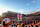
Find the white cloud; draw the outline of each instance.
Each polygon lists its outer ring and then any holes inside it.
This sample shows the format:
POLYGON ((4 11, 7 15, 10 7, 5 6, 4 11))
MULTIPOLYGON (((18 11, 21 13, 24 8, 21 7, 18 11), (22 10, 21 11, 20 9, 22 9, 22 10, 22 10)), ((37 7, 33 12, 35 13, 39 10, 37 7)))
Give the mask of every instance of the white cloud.
POLYGON ((28 14, 28 12, 24 12, 24 14, 28 14))
POLYGON ((22 14, 28 14, 29 13, 29 9, 28 11, 25 7, 25 9, 20 9, 19 13, 20 12, 22 14), (27 11, 27 12, 26 13, 26 11, 27 11))
POLYGON ((21 9, 18 11, 25 12, 26 11, 26 7, 25 9, 21 9))
POLYGON ((0 15, 3 15, 1 14, 8 11, 8 10, 4 8, 0 8, 0 15))
POLYGON ((40 9, 39 8, 39 10, 40 10, 40 9))
POLYGON ((27 11, 29 11, 28 9, 27 11))
POLYGON ((36 1, 33 1, 34 4, 36 1))
POLYGON ((40 11, 39 8, 35 8, 31 10, 33 11, 31 12, 35 12, 40 11))
POLYGON ((40 9, 38 10, 39 12, 40 10, 40 9))
POLYGON ((16 12, 16 11, 8 8, 0 7, 0 15, 2 15, 2 13, 9 11, 11 11, 16 12))
POLYGON ((27 3, 28 6, 31 4, 27 3))
POLYGON ((34 8, 33 10, 40 9, 38 8, 34 8))
POLYGON ((31 10, 30 12, 32 12, 31 10))
POLYGON ((25 9, 21 9, 18 11, 22 14, 25 14, 26 8, 25 9))

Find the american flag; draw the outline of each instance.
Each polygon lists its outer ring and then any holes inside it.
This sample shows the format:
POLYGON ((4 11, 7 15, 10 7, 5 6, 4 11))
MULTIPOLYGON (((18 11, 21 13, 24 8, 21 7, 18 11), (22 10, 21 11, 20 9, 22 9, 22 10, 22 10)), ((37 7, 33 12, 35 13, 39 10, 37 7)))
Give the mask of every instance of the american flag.
POLYGON ((17 18, 19 19, 19 14, 17 14, 17 18))
POLYGON ((22 13, 20 16, 20 19, 22 19, 22 13))

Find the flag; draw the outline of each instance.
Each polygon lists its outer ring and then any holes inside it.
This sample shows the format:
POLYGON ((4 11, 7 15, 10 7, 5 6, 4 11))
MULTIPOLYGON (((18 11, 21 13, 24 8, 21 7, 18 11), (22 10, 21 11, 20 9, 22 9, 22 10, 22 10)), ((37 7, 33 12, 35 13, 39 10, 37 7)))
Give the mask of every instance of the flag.
POLYGON ((19 14, 17 14, 17 17, 19 21, 19 14))
POLYGON ((22 13, 20 16, 20 20, 22 17, 22 13))
POLYGON ((20 16, 20 20, 22 20, 22 13, 20 16))

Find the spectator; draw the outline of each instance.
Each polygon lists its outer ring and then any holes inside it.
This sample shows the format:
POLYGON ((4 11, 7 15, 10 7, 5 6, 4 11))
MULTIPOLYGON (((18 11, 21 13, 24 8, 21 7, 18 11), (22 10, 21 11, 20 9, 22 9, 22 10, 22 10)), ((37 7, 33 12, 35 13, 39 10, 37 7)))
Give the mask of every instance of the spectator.
POLYGON ((4 18, 6 19, 3 19, 2 23, 2 27, 9 27, 10 21, 10 19, 8 18, 4 18))

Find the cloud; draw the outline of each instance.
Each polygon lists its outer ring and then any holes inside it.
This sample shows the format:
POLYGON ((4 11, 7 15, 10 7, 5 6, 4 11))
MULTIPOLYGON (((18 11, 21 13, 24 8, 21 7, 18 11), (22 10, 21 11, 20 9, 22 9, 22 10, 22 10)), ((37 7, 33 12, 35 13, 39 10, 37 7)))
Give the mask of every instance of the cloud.
POLYGON ((22 14, 28 14, 32 12, 32 11, 26 9, 26 8, 24 9, 20 9, 19 13, 20 12, 22 14))
POLYGON ((0 15, 3 15, 1 14, 8 11, 8 10, 4 8, 0 8, 0 15))
POLYGON ((32 12, 31 10, 30 12, 32 12))
POLYGON ((29 12, 26 12, 26 7, 25 9, 21 9, 18 11, 22 14, 27 14, 29 12))
POLYGON ((31 4, 27 3, 28 6, 31 4))
POLYGON ((24 9, 20 9, 20 13, 23 14, 28 14, 33 12, 31 10, 27 10, 26 8, 24 9))
POLYGON ((25 10, 24 9, 20 9, 19 12, 19 13, 23 14, 23 13, 25 10))
POLYGON ((18 11, 25 12, 26 11, 26 7, 25 9, 21 9, 18 11))
POLYGON ((36 10, 40 8, 35 8, 32 10, 36 10))
POLYGON ((39 8, 39 10, 40 10, 40 9, 39 8))
POLYGON ((20 11, 24 11, 24 9, 20 9, 20 11))
POLYGON ((36 1, 33 1, 34 4, 36 1))
POLYGON ((29 11, 28 9, 27 11, 29 11))
POLYGON ((20 14, 28 14, 28 12, 23 12, 20 14))
POLYGON ((24 12, 24 14, 28 14, 28 12, 24 12))
POLYGON ((40 11, 39 8, 35 8, 31 10, 33 11, 31 12, 35 12, 40 11))
POLYGON ((7 8, 6 8, 2 7, 4 8, 0 7, 0 14, 1 16, 3 12, 4 13, 8 11, 12 11, 15 12, 17 11, 7 8))
POLYGON ((40 10, 40 9, 38 10, 39 12, 40 10))

